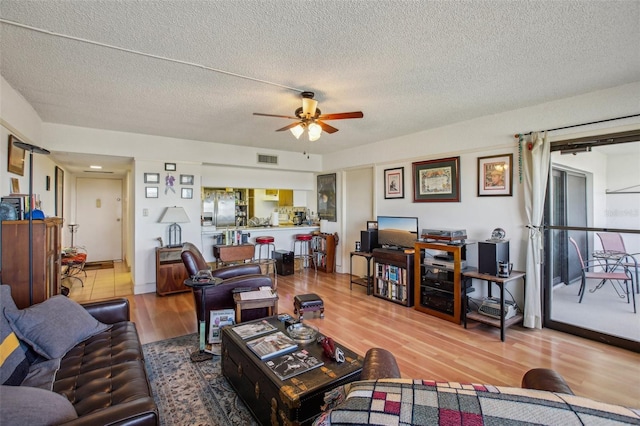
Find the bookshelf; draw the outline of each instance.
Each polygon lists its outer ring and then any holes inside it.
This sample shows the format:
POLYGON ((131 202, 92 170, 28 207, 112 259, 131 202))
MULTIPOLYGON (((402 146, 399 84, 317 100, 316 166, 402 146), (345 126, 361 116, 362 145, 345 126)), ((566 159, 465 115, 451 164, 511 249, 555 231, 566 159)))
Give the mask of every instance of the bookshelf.
POLYGON ((316 265, 317 269, 327 273, 333 273, 335 269, 335 262, 337 239, 337 234, 322 233, 313 236, 312 241, 312 248, 313 258, 316 265))
POLYGON ((373 250, 373 257, 375 258, 373 292, 374 296, 409 307, 413 306, 414 302, 414 253, 406 253, 402 250, 377 248, 373 250))

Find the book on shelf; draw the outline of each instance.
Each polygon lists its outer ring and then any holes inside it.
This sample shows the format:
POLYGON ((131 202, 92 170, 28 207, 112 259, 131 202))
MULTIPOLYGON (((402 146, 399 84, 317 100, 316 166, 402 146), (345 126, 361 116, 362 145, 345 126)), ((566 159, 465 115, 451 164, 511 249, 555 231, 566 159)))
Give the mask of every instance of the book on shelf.
POLYGON ((265 365, 279 377, 281 381, 311 370, 321 366, 325 363, 308 353, 306 350, 302 349, 302 350, 279 356, 265 362, 265 365))
POLYGON ((274 333, 268 334, 249 341, 247 343, 248 348, 252 351, 262 360, 274 357, 297 349, 298 345, 288 336, 281 331, 279 331, 274 333))
POLYGON ((233 331, 240 337, 245 340, 265 334, 276 330, 276 327, 272 325, 266 320, 262 320, 257 322, 245 323, 233 327, 233 331))
POLYGON ((210 327, 209 334, 208 343, 221 343, 221 328, 226 325, 230 325, 234 324, 235 320, 235 311, 232 309, 226 309, 222 310, 210 310, 210 327))

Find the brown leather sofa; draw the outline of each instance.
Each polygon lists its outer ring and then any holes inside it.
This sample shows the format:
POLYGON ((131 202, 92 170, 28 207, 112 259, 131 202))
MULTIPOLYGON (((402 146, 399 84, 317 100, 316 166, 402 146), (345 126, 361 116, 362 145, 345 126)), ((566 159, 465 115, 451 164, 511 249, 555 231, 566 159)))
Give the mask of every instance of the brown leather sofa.
MULTIPOLYGON (((393 354, 387 350, 380 348, 372 348, 367 351, 364 359, 361 380, 368 380, 401 378, 400 370, 393 354)), ((522 379, 521 387, 527 389, 543 390, 553 392, 569 394, 573 395, 572 391, 562 376, 554 370, 541 368, 536 368, 526 372, 522 379)))
MULTIPOLYGON (((235 309, 235 304, 233 297, 233 289, 240 287, 256 288, 263 287, 273 287, 273 279, 267 275, 263 275, 259 264, 253 263, 246 263, 219 268, 211 271, 212 276, 223 279, 222 284, 205 288, 205 312, 224 309, 235 309)), ((193 277, 199 270, 206 270, 210 268, 198 248, 191 243, 184 243, 181 257, 189 275, 193 277)), ((243 322, 264 317, 268 315, 267 308, 245 309, 242 314, 243 322)), ((197 321, 201 321, 201 288, 194 288, 193 291, 197 321)), ((206 330, 209 330, 209 317, 207 314, 206 323, 206 330)))
MULTIPOLYGON (((62 423, 66 425, 159 425, 158 410, 153 398, 145 367, 145 363, 141 345, 134 323, 130 322, 129 301, 125 298, 81 304, 95 319, 106 324, 112 324, 111 328, 85 340, 68 351, 60 360, 60 366, 53 379, 53 392, 64 395, 73 406, 78 418, 62 423)), ((17 398, 12 394, 11 387, 20 388, 27 391, 28 386, 4 386, 4 402, 17 398)), ((24 421, 16 421, 16 415, 5 413, 8 424, 25 424, 24 421)), ((9 405, 17 406, 19 401, 11 404, 3 404, 2 411, 9 410, 9 405)), ((38 409, 47 409, 39 405, 38 409)))

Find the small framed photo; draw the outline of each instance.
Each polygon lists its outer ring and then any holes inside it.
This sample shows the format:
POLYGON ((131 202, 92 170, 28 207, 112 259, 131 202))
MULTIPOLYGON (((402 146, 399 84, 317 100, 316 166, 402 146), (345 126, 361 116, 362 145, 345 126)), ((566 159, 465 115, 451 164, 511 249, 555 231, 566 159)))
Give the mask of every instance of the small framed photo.
POLYGON ((20 188, 19 179, 17 178, 11 178, 11 193, 14 194, 19 194, 20 192, 20 188))
POLYGON ((378 228, 378 222, 376 221, 367 221, 367 230, 377 230, 378 228))
POLYGON ((194 181, 194 175, 187 175, 181 174, 180 177, 180 184, 183 185, 193 185, 194 181))
POLYGON ((384 195, 385 199, 400 199, 404 198, 404 167, 399 167, 401 168, 387 169, 384 170, 384 195))
POLYGON ((165 171, 176 171, 176 163, 165 163, 164 166, 165 171))
POLYGON ((412 163, 414 179, 414 202, 460 202, 460 180, 459 167, 460 157, 452 157, 450 158, 438 159, 412 163))
POLYGON ((158 173, 144 173, 144 183, 159 183, 160 181, 160 174, 158 173))
POLYGON ((478 196, 512 196, 513 158, 513 154, 491 156, 478 158, 478 196))
POLYGON ((148 198, 158 198, 159 190, 158 192, 158 187, 146 187, 145 190, 145 197, 148 198))
POLYGON ((193 188, 182 188, 181 191, 181 198, 186 199, 192 199, 193 197, 193 188))

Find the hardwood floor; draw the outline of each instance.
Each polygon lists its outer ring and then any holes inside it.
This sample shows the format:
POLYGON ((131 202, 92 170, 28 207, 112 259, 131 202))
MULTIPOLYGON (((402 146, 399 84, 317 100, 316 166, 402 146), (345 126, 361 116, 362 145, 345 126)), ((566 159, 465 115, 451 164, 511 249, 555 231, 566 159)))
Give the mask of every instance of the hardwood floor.
MULTIPOLYGON (((306 270, 302 273, 278 277, 279 312, 293 313, 293 298, 295 294, 315 293, 322 297, 325 307, 325 319, 310 316, 304 320, 319 328, 322 333, 331 337, 363 355, 370 347, 383 347, 393 352, 398 361, 403 377, 465 382, 485 383, 508 386, 519 386, 522 375, 529 369, 537 367, 551 368, 562 374, 576 394, 605 402, 640 408, 640 354, 548 329, 532 330, 516 326, 507 330, 505 343, 500 341, 499 329, 469 322, 469 329, 366 294, 365 288, 355 285, 349 290, 349 274, 328 274, 306 270)), ((153 293, 128 297, 131 303, 132 315, 144 343, 196 332, 196 320, 192 293, 186 293, 160 297, 153 293)))

